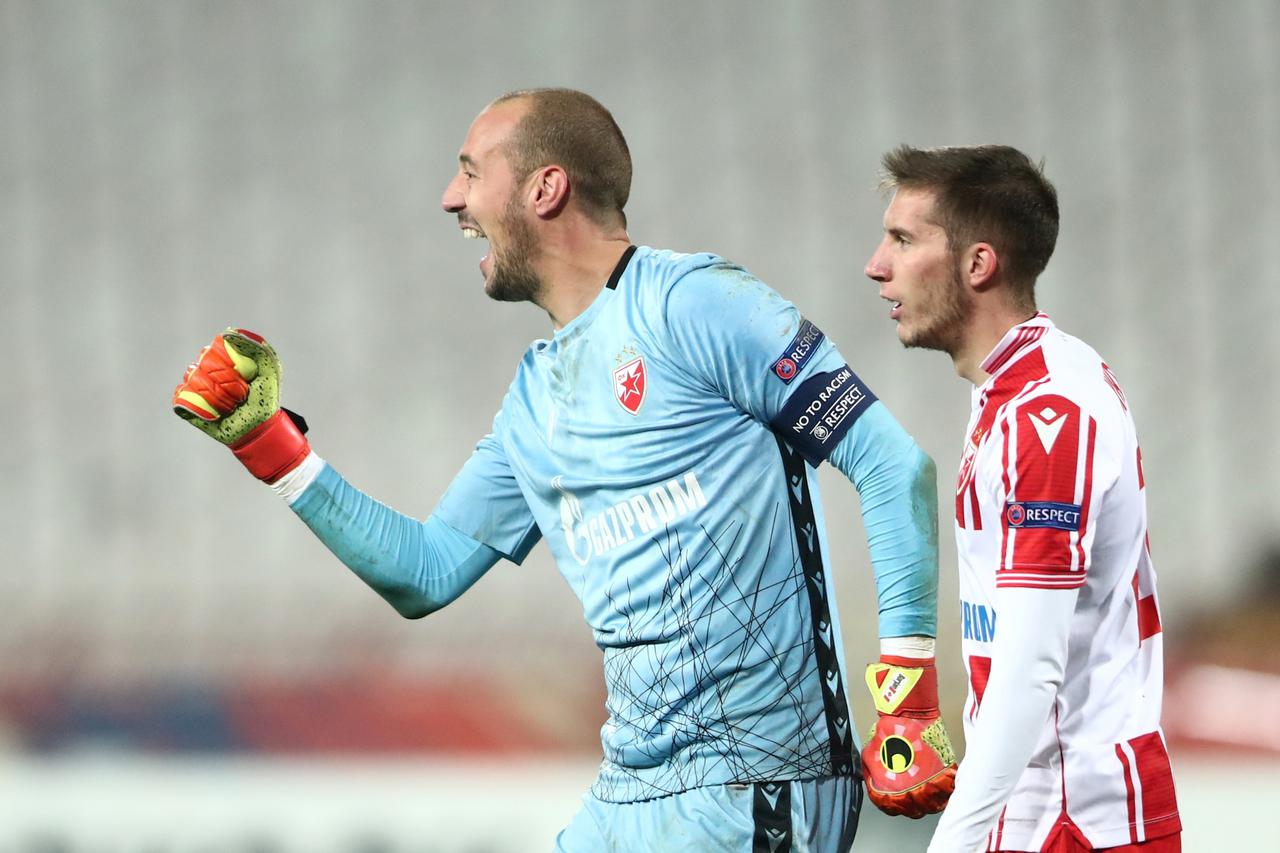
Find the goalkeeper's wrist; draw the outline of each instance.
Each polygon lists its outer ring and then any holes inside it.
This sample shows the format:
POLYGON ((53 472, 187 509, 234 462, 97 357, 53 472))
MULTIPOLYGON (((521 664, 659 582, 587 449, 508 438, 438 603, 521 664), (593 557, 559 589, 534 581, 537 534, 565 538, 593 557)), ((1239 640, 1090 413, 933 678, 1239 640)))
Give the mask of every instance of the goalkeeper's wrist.
POLYGON ((880 649, 882 657, 889 656, 900 658, 915 658, 932 660, 935 656, 936 638, 924 636, 906 636, 902 637, 880 638, 880 649))
POLYGON ((287 505, 292 506, 318 477, 327 462, 312 450, 299 465, 269 485, 271 489, 285 501, 287 505))
POLYGON ((274 483, 298 467, 311 453, 309 444, 298 426, 284 409, 279 409, 270 417, 229 447, 233 453, 254 476, 268 483, 274 483))

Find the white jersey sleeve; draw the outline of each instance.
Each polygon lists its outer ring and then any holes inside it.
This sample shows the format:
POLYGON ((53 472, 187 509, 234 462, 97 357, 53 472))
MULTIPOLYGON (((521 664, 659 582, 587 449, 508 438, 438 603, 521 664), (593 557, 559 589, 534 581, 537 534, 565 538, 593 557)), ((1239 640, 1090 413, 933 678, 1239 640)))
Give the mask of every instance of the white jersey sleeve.
POLYGON ((985 848, 990 831, 1033 754, 1045 728, 1054 724, 1056 698, 1063 681, 1071 622, 1078 596, 1078 591, 1009 587, 996 591, 996 607, 1001 616, 981 717, 969 736, 966 756, 958 772, 956 789, 937 826, 927 853, 971 853, 985 848))

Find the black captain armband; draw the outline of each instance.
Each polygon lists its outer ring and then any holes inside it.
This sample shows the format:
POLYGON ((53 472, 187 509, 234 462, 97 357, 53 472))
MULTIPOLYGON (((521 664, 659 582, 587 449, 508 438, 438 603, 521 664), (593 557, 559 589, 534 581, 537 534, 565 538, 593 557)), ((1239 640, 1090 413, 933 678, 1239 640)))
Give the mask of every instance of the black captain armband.
POLYGON ((878 399, 846 364, 838 370, 812 376, 795 389, 780 412, 770 421, 773 431, 801 454, 810 465, 817 466, 826 459, 859 417, 878 399))

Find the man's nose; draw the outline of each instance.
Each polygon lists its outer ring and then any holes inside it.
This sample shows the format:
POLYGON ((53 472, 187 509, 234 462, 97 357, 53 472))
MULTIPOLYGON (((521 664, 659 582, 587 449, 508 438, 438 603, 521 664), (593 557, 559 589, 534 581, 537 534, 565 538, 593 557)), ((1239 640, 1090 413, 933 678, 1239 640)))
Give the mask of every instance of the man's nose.
POLYGON ((441 206, 446 213, 451 213, 455 214, 465 208, 465 203, 464 198, 459 186, 459 178, 455 177, 445 188, 441 201, 441 206))
POLYGON ((867 277, 875 281, 882 283, 889 280, 889 268, 881 259, 879 250, 869 260, 865 267, 864 272, 867 277))

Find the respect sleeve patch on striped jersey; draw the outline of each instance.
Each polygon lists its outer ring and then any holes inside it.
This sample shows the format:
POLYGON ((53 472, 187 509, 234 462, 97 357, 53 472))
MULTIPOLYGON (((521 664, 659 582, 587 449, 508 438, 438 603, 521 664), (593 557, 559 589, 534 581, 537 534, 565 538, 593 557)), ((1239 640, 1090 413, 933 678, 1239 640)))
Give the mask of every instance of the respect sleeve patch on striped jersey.
POLYGON ((812 465, 816 466, 825 460, 862 413, 877 399, 846 364, 838 370, 813 375, 794 391, 771 424, 776 433, 799 452, 812 465))
POLYGON ((1005 521, 1010 528, 1049 528, 1070 531, 1079 531, 1081 527, 1082 507, 1077 504, 1050 502, 1011 502, 1005 506, 1005 521))
POLYGON ((1091 561, 1092 535, 1090 520, 1093 492, 1097 423, 1071 398, 1049 392, 1021 401, 1010 417, 1000 422, 1005 500, 1000 517, 1003 534, 996 577, 997 588, 1020 587, 1050 589, 1072 589, 1083 585, 1091 561))
POLYGON ((801 371, 810 358, 818 349, 825 336, 823 332, 806 318, 801 323, 797 332, 782 355, 771 366, 772 373, 785 384, 789 384, 801 371))

